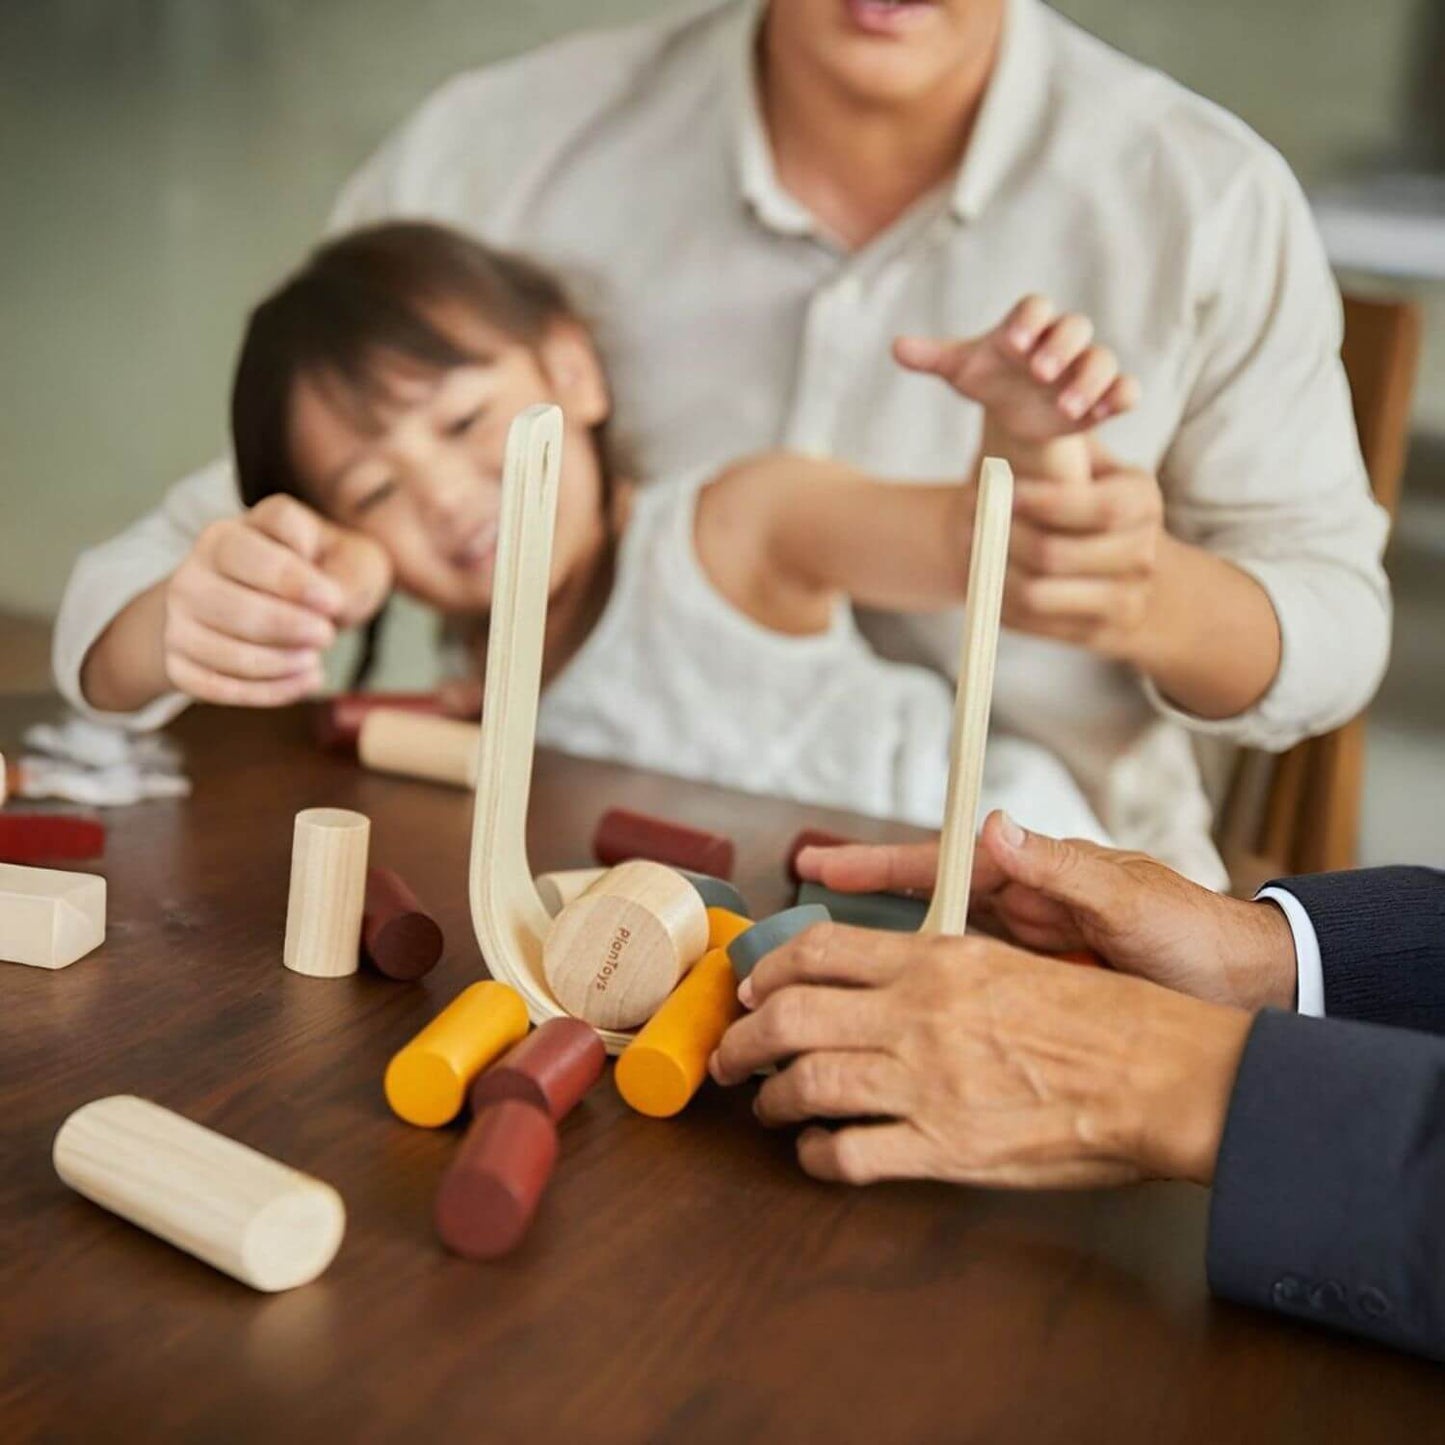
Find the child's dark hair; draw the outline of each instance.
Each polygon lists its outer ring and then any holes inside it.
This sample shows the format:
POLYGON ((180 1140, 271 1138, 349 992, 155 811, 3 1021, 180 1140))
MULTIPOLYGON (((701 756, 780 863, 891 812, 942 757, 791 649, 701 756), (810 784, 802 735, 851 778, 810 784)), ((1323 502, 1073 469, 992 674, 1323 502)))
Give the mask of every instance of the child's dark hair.
MULTIPOLYGON (((290 450, 290 410, 297 380, 310 376, 331 385, 337 401, 363 413, 386 392, 386 363, 398 361, 438 371, 489 359, 450 335, 436 318, 439 306, 461 304, 491 327, 525 345, 536 347, 552 323, 580 320, 562 284, 547 271, 518 256, 489 248, 454 230, 424 222, 390 222, 352 232, 318 247, 295 274, 250 313, 231 393, 231 427, 239 493, 247 508, 271 494, 302 495, 290 450)), ((605 483, 611 480, 606 435, 597 435, 605 483)))

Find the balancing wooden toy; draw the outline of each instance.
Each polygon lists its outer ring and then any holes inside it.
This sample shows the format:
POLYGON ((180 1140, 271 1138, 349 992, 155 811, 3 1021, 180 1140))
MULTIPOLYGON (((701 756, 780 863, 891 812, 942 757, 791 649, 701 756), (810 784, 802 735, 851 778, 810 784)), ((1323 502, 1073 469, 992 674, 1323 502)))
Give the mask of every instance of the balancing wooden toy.
POLYGON ((993 687, 1001 606, 1007 565, 1014 478, 1006 461, 986 456, 980 471, 966 603, 966 616, 950 746, 950 768, 935 890, 920 932, 962 935, 966 928, 979 799, 993 687))
POLYGON ((98 818, 65 813, 28 812, 0 812, 0 862, 37 863, 51 861, 84 861, 99 857, 105 850, 106 829, 98 818))
POLYGON ((466 1258, 479 1260, 497 1258, 517 1246, 529 1226, 556 1161, 558 1148, 557 1129, 547 1111, 516 1099, 506 1099, 489 1105, 473 1122, 444 1177, 436 1196, 434 1214, 437 1232, 448 1249, 466 1258))
POLYGON ((106 880, 98 876, 0 862, 0 960, 49 969, 64 968, 103 944, 106 930, 106 880))
POLYGON ((320 808, 304 810, 296 815, 283 961, 288 970, 314 977, 341 977, 357 971, 365 894, 370 822, 364 815, 349 810, 320 808))
POLYGON ((706 1075, 708 1060, 729 1025, 741 1014, 736 979, 726 946, 753 926, 750 919, 715 908, 708 909, 710 948, 620 1055, 613 1075, 619 1094, 634 1110, 652 1117, 671 1117, 682 1110, 699 1089, 706 1075))
POLYGON ((560 871, 539 875, 535 881, 537 891, 549 915, 554 917, 568 904, 578 897, 607 874, 608 869, 601 867, 560 871))
POLYGON ((747 978, 762 958, 814 925, 830 921, 829 910, 816 904, 793 907, 754 924, 727 944, 727 951, 736 980, 747 978))
POLYGON ((392 870, 384 867, 373 867, 366 874, 361 936, 363 957, 376 969, 387 977, 407 982, 422 977, 433 968, 443 954, 444 938, 440 926, 422 907, 404 880, 392 870))
POLYGON ((466 788, 475 785, 480 731, 476 723, 383 708, 370 711, 361 724, 357 744, 358 757, 364 766, 376 771, 466 788))
POLYGON ((820 829, 806 828, 798 833, 791 842, 787 851, 785 867, 790 881, 797 885, 802 881, 797 871, 797 859, 800 852, 809 847, 834 847, 852 844, 855 840, 820 829))
POLYGON ((470 985, 391 1059, 384 1077, 384 1090, 390 1107, 403 1120, 422 1127, 440 1127, 459 1114, 471 1082, 481 1070, 526 1035, 529 1025, 525 1006, 517 992, 503 983, 487 980, 470 985))
POLYGON ((635 858, 642 858, 721 879, 730 879, 733 873, 735 850, 732 841, 720 835, 623 809, 613 808, 604 813, 594 833, 593 852, 599 863, 610 866, 635 858))
POLYGON ((884 892, 846 893, 832 890, 814 882, 801 882, 797 890, 795 901, 797 905, 822 905, 834 921, 854 926, 888 931, 915 932, 920 929, 929 908, 927 900, 884 892))
POLYGON ((601 1028, 622 1029, 637 1026, 650 1017, 707 948, 708 925, 705 906, 695 887, 675 870, 649 860, 636 859, 620 864, 560 912, 542 947, 545 978, 559 1004, 574 1016, 601 1028))
POLYGON ((606 1062, 606 1050, 595 1030, 578 1019, 556 1018, 546 1021, 510 1049, 473 1081, 468 1098, 473 1115, 479 1114, 489 1105, 504 1099, 518 1099, 548 1112, 557 1124, 596 1083, 606 1062))
POLYGON ((290 1289, 316 1279, 334 1259, 345 1230, 345 1208, 336 1189, 152 1102, 125 1094, 98 1099, 76 1110, 63 1123, 52 1146, 55 1172, 68 1186, 95 1203, 257 1290, 272 1292, 290 1289))
POLYGON ((444 716, 440 702, 435 693, 351 693, 335 695, 318 703, 313 716, 314 730, 317 742, 323 749, 355 756, 361 724, 370 713, 382 708, 394 711, 399 710, 426 715, 444 716))

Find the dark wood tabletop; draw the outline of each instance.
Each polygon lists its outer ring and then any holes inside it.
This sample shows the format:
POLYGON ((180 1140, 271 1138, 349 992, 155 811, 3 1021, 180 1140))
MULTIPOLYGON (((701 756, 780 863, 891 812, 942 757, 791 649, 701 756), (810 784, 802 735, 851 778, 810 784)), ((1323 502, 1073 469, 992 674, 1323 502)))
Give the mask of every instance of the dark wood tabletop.
MULTIPOLYGON (((1433 1365, 1210 1300, 1203 1275, 1208 1194, 1180 1184, 1081 1194, 1008 1194, 917 1184, 851 1189, 812 1182, 795 1167, 790 1139, 755 1126, 748 1091, 706 1088, 682 1117, 661 1123, 631 1113, 606 1078, 564 1123, 559 1166, 529 1237, 511 1258, 480 1266, 446 1255, 432 1230, 432 1197, 459 1133, 409 1128, 388 1113, 380 1083, 388 1057, 482 969, 465 902, 471 797, 459 791, 372 775, 315 749, 305 715, 193 712, 175 727, 196 787, 189 801, 145 804, 108 815, 109 933, 104 949, 60 972, 0 964, 0 1440, 800 1441, 1207 1442, 1431 1441, 1445 1438, 1445 1378, 1433 1365), (336 1185, 347 1203, 347 1238, 322 1279, 285 1295, 261 1296, 67 1191, 52 1172, 49 1145, 64 1116, 86 1101, 121 1091, 147 1096, 336 1185), (447 929, 446 960, 422 983, 296 977, 280 965, 293 814, 318 804, 357 808, 372 818, 372 860, 399 867, 447 929)), ((784 846, 806 822, 881 839, 908 830, 544 754, 534 784, 529 844, 536 869, 586 865, 592 825, 614 803, 713 827, 737 839, 740 884, 758 909, 785 903, 784 846)), ((41 704, 0 701, 0 749, 12 749, 41 704)))

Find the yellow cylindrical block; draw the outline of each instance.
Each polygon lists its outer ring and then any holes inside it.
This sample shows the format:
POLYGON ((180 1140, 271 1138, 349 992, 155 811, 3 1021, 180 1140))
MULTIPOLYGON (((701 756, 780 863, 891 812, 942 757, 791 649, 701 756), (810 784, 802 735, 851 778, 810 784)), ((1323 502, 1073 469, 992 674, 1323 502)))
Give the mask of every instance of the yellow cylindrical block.
POLYGON ((507 985, 489 980, 470 985, 392 1058, 385 1075, 384 1088, 390 1108, 403 1120, 422 1127, 439 1127, 454 1118, 460 1110, 472 1080, 499 1055, 526 1035, 529 1025, 526 1008, 519 994, 507 985))
POLYGON ((737 999, 737 984, 725 945, 752 925, 750 920, 716 907, 707 909, 710 948, 619 1057, 613 1076, 620 1095, 635 1111, 654 1117, 669 1117, 681 1111, 697 1091, 706 1075, 707 1060, 730 1023, 742 1012, 737 999))
POLYGON ((475 787, 479 753, 480 727, 473 723, 393 709, 379 708, 368 714, 360 728, 357 745, 359 759, 368 769, 468 788, 475 787))

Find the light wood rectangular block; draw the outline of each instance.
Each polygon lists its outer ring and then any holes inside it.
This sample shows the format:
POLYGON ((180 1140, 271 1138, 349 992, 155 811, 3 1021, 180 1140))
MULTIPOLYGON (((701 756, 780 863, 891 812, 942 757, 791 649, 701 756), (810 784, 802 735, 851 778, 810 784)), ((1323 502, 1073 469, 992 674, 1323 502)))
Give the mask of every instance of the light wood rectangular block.
POLYGON ((0 864, 0 960, 51 969, 64 968, 104 943, 106 923, 106 880, 95 875, 11 864, 0 864))

